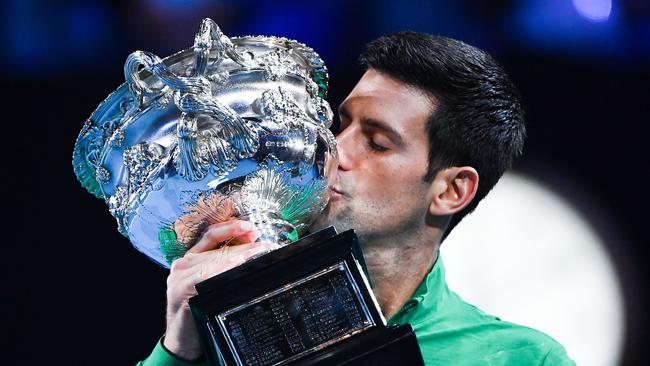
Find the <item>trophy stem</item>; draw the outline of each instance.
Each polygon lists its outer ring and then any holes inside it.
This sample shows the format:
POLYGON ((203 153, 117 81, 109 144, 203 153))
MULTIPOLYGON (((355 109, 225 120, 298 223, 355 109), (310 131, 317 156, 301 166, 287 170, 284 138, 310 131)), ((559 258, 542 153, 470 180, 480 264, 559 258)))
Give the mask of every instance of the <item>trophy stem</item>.
POLYGON ((261 233, 261 236, 256 240, 259 241, 269 242, 283 246, 289 244, 297 240, 298 235, 294 225, 282 219, 278 213, 266 211, 252 211, 244 213, 240 216, 242 220, 251 221, 261 233))

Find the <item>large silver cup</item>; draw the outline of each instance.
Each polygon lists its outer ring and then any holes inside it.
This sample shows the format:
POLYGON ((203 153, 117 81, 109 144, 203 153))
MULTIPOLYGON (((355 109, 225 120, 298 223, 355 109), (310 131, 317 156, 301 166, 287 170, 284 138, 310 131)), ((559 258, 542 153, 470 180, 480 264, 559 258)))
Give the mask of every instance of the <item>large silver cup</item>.
POLYGON ((166 267, 192 247, 208 225, 239 217, 253 222, 263 235, 260 239, 284 245, 296 240, 327 203, 331 174, 337 167, 336 141, 329 130, 332 120, 331 110, 326 100, 328 76, 323 60, 310 48, 293 40, 264 36, 227 38, 211 19, 204 19, 195 37, 194 46, 163 59, 149 52, 137 51, 128 56, 124 69, 126 81, 103 102, 85 123, 74 148, 73 165, 78 179, 87 190, 107 202, 111 214, 117 219, 119 231, 130 239, 135 247, 157 263, 166 267))

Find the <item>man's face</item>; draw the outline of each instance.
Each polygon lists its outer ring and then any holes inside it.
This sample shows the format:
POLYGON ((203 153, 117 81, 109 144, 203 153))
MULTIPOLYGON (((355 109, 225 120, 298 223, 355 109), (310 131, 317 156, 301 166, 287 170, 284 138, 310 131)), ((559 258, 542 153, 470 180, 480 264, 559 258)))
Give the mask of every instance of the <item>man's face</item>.
POLYGON ((333 224, 339 232, 353 228, 363 240, 390 237, 423 226, 428 207, 425 197, 430 184, 423 181, 428 165, 428 140, 425 130, 425 124, 434 107, 432 100, 421 91, 370 68, 363 76, 339 108, 341 128, 337 136, 339 157, 339 167, 332 187, 330 204, 314 226, 319 229, 333 224))

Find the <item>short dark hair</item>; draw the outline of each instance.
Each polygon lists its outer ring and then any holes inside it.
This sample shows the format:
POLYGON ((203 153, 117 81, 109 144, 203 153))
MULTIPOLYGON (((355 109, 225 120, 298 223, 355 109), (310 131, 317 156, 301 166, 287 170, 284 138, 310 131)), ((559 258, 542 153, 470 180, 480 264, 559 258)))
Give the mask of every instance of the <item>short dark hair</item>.
POLYGON ((377 70, 435 97, 438 104, 425 126, 430 143, 428 172, 423 180, 431 181, 439 170, 447 167, 468 165, 476 169, 480 178, 476 197, 466 208, 454 215, 444 235, 443 239, 464 216, 471 212, 493 187, 505 171, 510 168, 515 157, 521 155, 526 134, 523 109, 519 92, 501 66, 486 52, 460 41, 441 36, 415 32, 398 32, 377 39, 369 43, 359 59, 365 67, 377 70))

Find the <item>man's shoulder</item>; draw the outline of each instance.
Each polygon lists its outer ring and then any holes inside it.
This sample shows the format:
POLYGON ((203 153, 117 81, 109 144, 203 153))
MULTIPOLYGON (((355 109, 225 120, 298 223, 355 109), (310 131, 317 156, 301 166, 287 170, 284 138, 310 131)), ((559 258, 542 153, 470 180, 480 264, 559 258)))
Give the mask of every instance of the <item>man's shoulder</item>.
MULTIPOLYGON (((428 364, 437 364, 441 362, 461 364, 522 365, 527 364, 552 365, 574 365, 573 361, 568 357, 562 345, 550 336, 538 330, 525 326, 502 320, 495 316, 490 315, 457 297, 455 306, 441 312, 439 317, 435 316, 419 324, 414 324, 414 329, 424 357, 428 364)), ((450 296, 458 296, 452 292, 450 296)))

